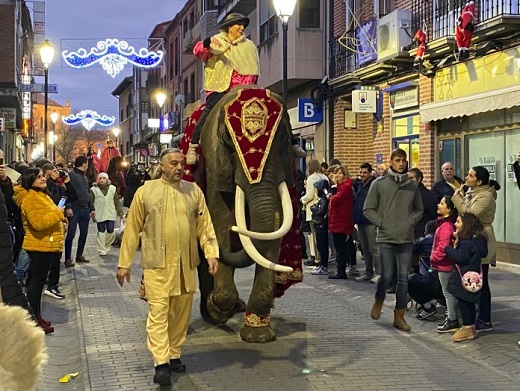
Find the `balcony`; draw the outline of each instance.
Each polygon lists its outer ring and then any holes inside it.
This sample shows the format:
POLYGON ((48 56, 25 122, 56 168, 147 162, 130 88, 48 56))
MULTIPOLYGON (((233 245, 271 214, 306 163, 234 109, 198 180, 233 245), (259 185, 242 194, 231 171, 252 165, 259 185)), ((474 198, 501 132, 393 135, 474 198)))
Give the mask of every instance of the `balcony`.
MULTIPOLYGON (((453 52, 455 45, 454 34, 457 21, 467 0, 456 0, 449 2, 442 2, 438 0, 432 3, 421 0, 412 0, 412 33, 420 28, 427 29, 428 41, 427 55, 430 59, 442 57, 453 52)), ((473 45, 485 42, 502 37, 505 45, 506 36, 518 32, 520 25, 520 0, 482 0, 476 4, 476 10, 474 18, 475 27, 472 40, 473 45)))
POLYGON ((247 16, 256 9, 256 0, 219 0, 219 14, 218 21, 222 20, 226 15, 232 12, 237 12, 247 16))
POLYGON ((201 38, 201 33, 200 22, 199 20, 191 29, 187 30, 183 38, 183 49, 184 53, 191 53, 195 45, 201 38))

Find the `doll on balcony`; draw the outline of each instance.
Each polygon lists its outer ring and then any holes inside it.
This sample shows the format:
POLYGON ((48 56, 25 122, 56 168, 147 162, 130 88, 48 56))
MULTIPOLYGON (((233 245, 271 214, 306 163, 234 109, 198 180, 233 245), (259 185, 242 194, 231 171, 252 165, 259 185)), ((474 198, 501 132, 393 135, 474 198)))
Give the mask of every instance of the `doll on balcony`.
POLYGON ((455 37, 458 49, 459 56, 459 60, 464 60, 469 58, 469 48, 471 43, 472 35, 474 29, 473 18, 475 11, 475 6, 474 1, 468 1, 464 6, 461 14, 458 19, 455 33, 455 37))
POLYGON ((427 37, 425 32, 421 29, 419 29, 416 33, 413 38, 413 41, 417 42, 418 46, 416 54, 414 61, 414 66, 416 66, 422 62, 425 51, 427 47, 427 37))

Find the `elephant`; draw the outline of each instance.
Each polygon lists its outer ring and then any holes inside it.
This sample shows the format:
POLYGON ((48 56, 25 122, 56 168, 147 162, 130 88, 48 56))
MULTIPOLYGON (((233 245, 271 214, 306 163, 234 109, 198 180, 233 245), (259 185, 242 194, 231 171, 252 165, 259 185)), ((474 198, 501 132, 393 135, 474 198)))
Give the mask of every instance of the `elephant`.
MULTIPOLYGON (((249 342, 263 343, 275 340, 277 336, 270 323, 270 311, 273 305, 275 286, 275 274, 279 274, 301 282, 301 250, 298 238, 291 254, 295 256, 299 270, 278 264, 282 239, 289 230, 299 225, 288 190, 294 183, 294 161, 289 117, 279 96, 267 90, 247 86, 234 88, 222 98, 208 115, 200 141, 202 152, 199 164, 195 167, 186 167, 188 171, 203 188, 218 241, 220 252, 219 267, 213 281, 205 271, 204 263, 198 268, 201 294, 201 312, 205 320, 215 324, 223 324, 237 312, 244 309, 234 281, 234 270, 257 263, 254 281, 249 299, 245 306, 244 323, 240 333, 242 340, 249 342), (238 132, 227 130, 239 128, 238 132)), ((192 115, 188 127, 193 127, 200 114, 200 110, 192 115)), ((188 142, 186 137, 180 146, 186 154, 188 142)))

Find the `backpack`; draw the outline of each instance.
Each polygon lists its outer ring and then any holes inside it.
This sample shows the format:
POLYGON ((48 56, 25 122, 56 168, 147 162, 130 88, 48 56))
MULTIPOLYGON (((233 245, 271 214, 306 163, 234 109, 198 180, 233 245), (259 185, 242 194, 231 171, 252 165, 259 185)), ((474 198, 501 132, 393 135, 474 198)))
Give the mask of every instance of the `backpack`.
POLYGON ((311 212, 312 214, 311 218, 312 223, 316 225, 320 225, 324 223, 327 218, 329 202, 329 197, 328 199, 329 191, 329 181, 324 179, 317 182, 313 185, 316 187, 318 194, 318 199, 316 203, 310 207, 311 212))

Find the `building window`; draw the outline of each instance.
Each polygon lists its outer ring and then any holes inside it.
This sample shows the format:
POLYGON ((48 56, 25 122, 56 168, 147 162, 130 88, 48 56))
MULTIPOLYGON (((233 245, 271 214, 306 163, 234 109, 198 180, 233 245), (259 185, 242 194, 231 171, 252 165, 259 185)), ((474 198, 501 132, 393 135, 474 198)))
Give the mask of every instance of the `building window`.
POLYGON ((265 41, 278 31, 278 18, 275 11, 271 0, 260 0, 260 43, 265 41))
POLYGON ((411 167, 419 167, 419 142, 420 118, 418 114, 399 117, 392 117, 393 148, 401 148, 407 153, 409 165, 411 167))
POLYGON ((381 17, 390 13, 394 10, 394 0, 374 0, 374 4, 375 10, 376 16, 378 13, 380 18, 381 17))
POLYGON ((300 22, 300 28, 320 28, 320 0, 300 0, 300 8, 299 12, 300 22))

